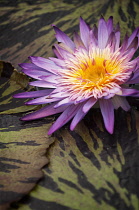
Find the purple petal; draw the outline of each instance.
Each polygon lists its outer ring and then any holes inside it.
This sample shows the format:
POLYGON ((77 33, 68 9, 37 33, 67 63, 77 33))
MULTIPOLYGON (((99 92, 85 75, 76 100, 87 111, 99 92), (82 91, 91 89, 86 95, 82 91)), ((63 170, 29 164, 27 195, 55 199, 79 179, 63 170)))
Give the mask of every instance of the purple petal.
POLYGON ((137 27, 129 38, 128 41, 128 47, 137 35, 139 31, 139 26, 138 29, 137 27))
POLYGON ((63 43, 59 43, 58 45, 63 49, 72 54, 72 53, 75 51, 71 50, 71 48, 70 48, 66 45, 63 43))
POLYGON ((92 29, 94 35, 97 40, 98 40, 98 29, 96 25, 95 23, 92 29))
MULTIPOLYGON (((135 66, 133 71, 135 71, 139 68, 139 57, 137 57, 131 61, 130 62, 131 65, 134 66, 135 66)), ((134 72, 134 73, 135 73, 136 72, 134 72)))
POLYGON ((35 81, 28 83, 32 86, 42 87, 49 88, 54 88, 57 86, 55 84, 46 82, 41 80, 39 81, 35 81))
POLYGON ((62 57, 55 47, 55 46, 52 47, 54 54, 55 54, 57 58, 62 59, 64 59, 62 57))
POLYGON ((105 127, 110 134, 114 133, 113 132, 114 126, 114 108, 112 103, 110 99, 104 100, 106 99, 101 99, 99 100, 100 106, 100 107, 103 118, 105 126, 105 127))
MULTIPOLYGON (((70 57, 74 58, 73 57, 71 53, 70 53, 66 50, 61 47, 59 47, 61 46, 56 44, 54 45, 57 50, 60 54, 62 58, 67 59, 70 57)), ((60 70, 60 67, 59 68, 60 70)))
POLYGON ((132 84, 139 83, 139 69, 136 69, 134 73, 132 70, 132 74, 130 78, 126 83, 127 84, 132 84))
POLYGON ((112 98, 115 94, 116 93, 109 93, 108 95, 103 97, 104 99, 108 99, 112 98))
POLYGON ((120 31, 117 31, 115 34, 116 41, 115 45, 115 49, 116 51, 119 47, 120 43, 120 31))
POLYGON ((87 113, 90 109, 97 101, 97 99, 96 99, 92 97, 93 98, 91 98, 87 101, 83 107, 83 110, 81 110, 85 113, 87 113))
POLYGON ((126 34, 120 49, 120 52, 125 52, 126 48, 127 50, 128 42, 128 38, 127 34, 126 34))
POLYGON ((115 32, 120 31, 120 27, 119 22, 116 24, 115 31, 115 32))
POLYGON ((44 104, 54 102, 59 100, 59 98, 50 98, 52 97, 45 95, 47 96, 40 97, 32 100, 25 103, 27 105, 33 105, 44 104))
POLYGON ((77 48, 81 46, 84 47, 84 45, 80 37, 77 32, 74 32, 74 37, 73 37, 75 45, 76 45, 76 49, 77 48))
POLYGON ((125 57, 125 60, 130 61, 131 60, 133 56, 136 51, 135 47, 134 49, 133 47, 130 51, 126 51, 123 55, 121 52, 121 57, 125 57))
MULTIPOLYGON (((117 87, 114 87, 109 90, 110 95, 111 94, 115 94, 121 90, 121 89, 120 85, 119 88, 117 84, 117 87)), ((106 97, 107 97, 107 96, 106 95, 106 97)))
POLYGON ((19 64, 20 67, 24 69, 28 69, 31 70, 34 69, 32 70, 46 71, 45 69, 39 67, 32 63, 23 63, 19 64))
POLYGON ((51 97, 52 97, 60 98, 69 97, 69 94, 67 92, 63 92, 63 87, 58 88, 54 89, 52 93, 51 92, 51 97))
POLYGON ((134 84, 139 83, 139 77, 134 79, 133 79, 126 82, 126 84, 134 84))
MULTIPOLYGON (((79 105, 70 105, 60 116, 56 121, 51 127, 48 132, 48 136, 49 135, 51 134, 64 125, 72 118, 73 118, 73 116, 77 113, 79 105)), ((62 107, 61 105, 59 108, 62 107)))
POLYGON ((108 40, 106 45, 110 47, 113 52, 115 51, 115 47, 116 41, 115 33, 113 31, 109 36, 108 40))
POLYGON ((120 107, 121 107, 126 111, 128 111, 130 108, 130 106, 125 97, 118 96, 114 96, 111 100, 112 100, 114 108, 117 109, 120 107))
POLYGON ((53 27, 56 33, 56 35, 55 35, 58 41, 59 42, 63 42, 64 43, 73 50, 74 50, 75 46, 73 41, 63 32, 58 28, 55 26, 53 27))
POLYGON ((49 71, 55 74, 57 74, 58 70, 62 69, 58 66, 52 61, 51 60, 40 57, 37 57, 33 56, 29 58, 31 59, 31 61, 36 65, 49 71))
POLYGON ((82 41, 87 49, 88 49, 89 45, 89 34, 90 30, 89 27, 81 17, 80 19, 80 36, 82 41))
MULTIPOLYGON (((56 108, 60 106, 65 104, 69 104, 70 100, 69 98, 64 98, 64 99, 59 101, 55 106, 54 108, 56 108)), ((72 101, 71 103, 73 103, 72 101)))
POLYGON ((129 88, 126 89, 122 88, 120 93, 116 93, 117 95, 124 96, 130 96, 134 95, 139 94, 139 91, 135 89, 127 89, 129 88))
POLYGON ((121 100, 120 105, 122 108, 123 109, 126 111, 129 111, 130 107, 131 108, 128 102, 125 97, 120 97, 121 100))
POLYGON ((44 76, 48 75, 52 75, 52 74, 45 71, 34 70, 22 69, 22 73, 23 72, 27 75, 31 77, 36 79, 40 79, 40 76, 46 75, 44 76))
POLYGON ((46 96, 50 94, 53 90, 54 89, 47 89, 45 90, 41 90, 37 91, 25 92, 16 94, 12 97, 17 98, 33 98, 37 97, 46 96))
POLYGON ((68 107, 66 106, 62 106, 56 109, 54 107, 56 103, 51 103, 53 104, 48 105, 45 107, 44 107, 37 111, 27 115, 21 118, 21 120, 28 121, 28 120, 32 120, 41 118, 52 115, 62 112, 68 107))
POLYGON ((108 35, 110 35, 113 30, 113 17, 112 16, 108 19, 107 24, 108 35))
POLYGON ((40 76, 39 78, 47 82, 54 83, 58 83, 57 79, 60 78, 58 76, 54 75, 50 75, 46 76, 40 76))
POLYGON ((82 111, 83 107, 83 105, 82 105, 74 117, 72 121, 70 126, 70 130, 74 130, 74 129, 79 122, 83 119, 86 114, 87 113, 85 113, 82 111))
POLYGON ((99 21, 98 30, 98 44, 99 48, 104 49, 106 46, 108 39, 108 32, 106 23, 104 19, 102 17, 99 21))
POLYGON ((137 49, 138 45, 138 37, 135 37, 133 40, 128 46, 127 50, 129 50, 133 48, 137 49))
POLYGON ((98 41, 97 38, 95 37, 94 32, 92 30, 90 30, 90 45, 89 45, 89 48, 90 48, 90 46, 92 47, 98 46, 98 41), (92 45, 92 46, 91 45, 92 45))
MULTIPOLYGON (((51 57, 48 58, 51 60, 57 65, 61 67, 65 67, 66 66, 65 61, 57 58, 51 57)), ((62 59, 63 59, 63 58, 62 57, 62 59)))

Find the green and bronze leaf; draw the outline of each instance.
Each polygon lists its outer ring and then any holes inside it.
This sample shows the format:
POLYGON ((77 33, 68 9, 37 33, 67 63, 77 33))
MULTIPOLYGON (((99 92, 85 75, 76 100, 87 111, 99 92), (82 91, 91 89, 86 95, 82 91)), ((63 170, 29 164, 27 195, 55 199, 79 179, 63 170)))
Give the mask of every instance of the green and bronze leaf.
MULTIPOLYGON (((54 24, 71 37, 74 30, 78 31, 79 16, 82 16, 88 23, 93 24, 97 22, 101 15, 107 18, 112 15, 116 23, 120 23, 123 38, 126 32, 130 34, 139 23, 139 2, 136 0, 119 1, 115 0, 98 1, 92 0, 71 1, 67 0, 33 1, 29 0, 23 1, 19 0, 15 1, 1 0, 0 3, 1 8, 0 29, 1 56, 0 69, 0 89, 1 93, 0 104, 0 109, 1 113, 0 118, 1 123, 0 144, 0 210, 8 209, 10 203, 21 199, 21 201, 15 203, 9 208, 12 210, 37 210, 41 209, 48 210, 82 210, 99 209, 105 210, 109 209, 128 210, 138 210, 139 194, 138 186, 139 180, 139 165, 138 161, 139 155, 139 112, 133 110, 128 113, 118 110, 115 115, 116 119, 115 124, 115 131, 113 135, 108 134, 104 129, 100 112, 92 109, 81 123, 77 127, 73 132, 69 131, 67 124, 51 137, 47 137, 47 130, 52 124, 53 120, 52 116, 47 118, 30 122, 22 122, 18 119, 26 112, 32 112, 40 107, 34 106, 24 106, 24 99, 15 99, 11 96, 16 93, 24 91, 32 91, 35 87, 30 87, 28 83, 30 79, 19 71, 18 63, 27 62, 27 56, 38 56, 49 57, 53 55, 52 50, 52 46, 55 42, 53 28, 49 25, 54 24), (44 173, 44 177, 36 184, 36 183, 44 173), (54 142, 48 150, 47 149, 52 142, 54 142), (26 194, 33 188, 33 189, 27 196, 26 194), (49 158, 50 164, 46 165, 49 158), (45 165, 42 173, 41 169, 45 165)), ((134 107, 138 108, 138 100, 129 101, 134 107)))
MULTIPOLYGON (((136 110, 129 113, 119 110, 116 113, 115 131, 113 135, 106 132, 103 124, 101 115, 99 110, 94 110, 92 109, 82 122, 77 127, 74 131, 69 131, 68 125, 56 132, 53 137, 56 141, 51 146, 47 154, 50 160, 49 165, 44 168, 44 177, 38 184, 34 190, 20 202, 15 205, 20 209, 25 209, 28 205, 30 209, 58 209, 62 210, 77 209, 83 210, 98 209, 138 209, 138 189, 136 185, 138 182, 137 172, 138 168, 139 148, 138 133, 139 135, 139 114, 136 110)), ((12 210, 16 209, 14 204, 12 210)))

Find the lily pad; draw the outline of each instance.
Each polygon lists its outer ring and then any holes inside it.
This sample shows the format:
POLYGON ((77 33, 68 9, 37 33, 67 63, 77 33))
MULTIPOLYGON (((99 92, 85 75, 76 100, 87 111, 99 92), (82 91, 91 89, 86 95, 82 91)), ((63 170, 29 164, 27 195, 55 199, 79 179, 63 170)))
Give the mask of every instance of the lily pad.
POLYGON ((12 1, 4 0, 0 2, 1 8, 0 30, 2 31, 0 38, 1 48, 1 59, 9 61, 13 64, 16 69, 18 68, 18 63, 28 62, 27 61, 28 56, 39 56, 46 57, 53 56, 52 49, 52 44, 55 44, 54 32, 50 24, 55 24, 63 31, 67 34, 72 37, 74 30, 79 30, 78 23, 79 25, 79 17, 82 16, 88 23, 92 25, 97 22, 102 14, 107 20, 111 14, 114 18, 115 23, 120 22, 122 37, 123 38, 126 32, 131 33, 138 24, 138 19, 139 15, 138 10, 138 1, 136 0, 131 1, 131 0, 122 1, 112 0, 101 0, 97 1, 91 0, 86 1, 84 0, 75 0, 72 2, 68 0, 56 1, 58 0, 51 0, 47 2, 43 0, 41 1, 37 0, 34 2, 30 0, 23 1, 19 0, 14 2, 12 1))
POLYGON ((0 62, 1 86, 1 101, 0 108, 1 112, 0 119, 1 125, 0 132, 0 209, 7 209, 10 203, 14 201, 19 199, 33 188, 38 180, 43 176, 42 167, 48 163, 48 160, 45 155, 47 149, 53 140, 46 135, 48 127, 50 127, 51 118, 45 121, 38 121, 25 124, 18 119, 22 116, 19 113, 33 110, 37 108, 37 106, 23 106, 23 100, 19 101, 19 100, 13 98, 12 95, 20 91, 26 91, 34 89, 28 86, 29 78, 21 72, 17 72, 11 64, 4 62, 0 62), (13 113, 17 115, 9 115, 13 113))
POLYGON ((43 176, 42 167, 48 163, 48 159, 46 156, 46 151, 49 146, 53 141, 51 138, 46 135, 48 129, 49 123, 47 124, 43 122, 29 123, 25 124, 19 121, 19 116, 4 115, 0 117, 2 127, 0 130, 1 134, 0 135, 0 209, 7 209, 7 205, 16 200, 18 200, 24 195, 30 191, 35 185, 38 180, 43 176))
MULTIPOLYGON (((40 107, 23 106, 24 100, 20 99, 13 99, 12 95, 18 92, 33 90, 27 85, 29 80, 26 76, 16 71, 11 65, 6 68, 11 68, 7 77, 2 74, 1 87, 2 96, 1 117, 1 156, 2 170, 3 168, 9 172, 0 172, 6 180, 9 174, 8 181, 3 183, 2 179, 0 187, 1 192, 0 196, 1 205, 0 209, 4 209, 11 202, 20 198, 24 195, 31 189, 42 174, 40 169, 48 160, 46 156, 50 159, 50 164, 46 166, 43 171, 45 175, 29 195, 24 197, 20 202, 14 203, 10 209, 29 210, 33 209, 66 210, 76 209, 80 210, 101 209, 137 210, 139 194, 138 187, 138 159, 139 149, 138 132, 139 126, 138 119, 138 112, 126 113, 120 110, 116 113, 115 132, 112 136, 105 131, 99 111, 91 110, 83 121, 79 124, 73 133, 68 130, 69 124, 56 133, 51 139, 56 141, 50 148, 46 155, 44 154, 49 143, 49 139, 46 135, 48 127, 52 124, 53 118, 48 118, 24 123, 18 120, 22 112, 31 111, 40 107), (16 190, 9 190, 13 185, 16 190), (22 175, 15 172, 20 171, 24 173, 22 175), (35 162, 39 165, 34 169, 35 162), (10 179, 13 184, 9 185, 10 179), (27 159, 26 152, 29 154, 27 159), (38 155, 41 161, 39 162, 38 155), (29 172, 30 167, 32 172, 29 172), (14 179, 14 172, 16 175, 14 179)), ((89 0, 71 1, 67 0, 59 1, 55 0, 45 1, 33 1, 29 0, 23 1, 19 0, 15 1, 2 0, 0 3, 1 9, 0 28, 2 33, 0 37, 1 49, 1 60, 10 61, 18 70, 18 63, 27 62, 27 57, 31 55, 47 57, 52 56, 52 44, 55 42, 53 30, 50 25, 55 24, 62 30, 71 37, 74 30, 78 30, 79 17, 82 16, 89 24, 95 24, 102 14, 106 19, 113 14, 115 25, 119 20, 123 39, 126 30, 130 35, 139 22, 139 5, 137 0, 118 1, 114 0, 99 1, 89 0)), ((135 100, 130 102, 136 107, 135 100)))
POLYGON ((0 102, 1 100, 0 107, 0 114, 10 114, 24 112, 30 111, 39 108, 39 106, 28 106, 24 105, 25 100, 21 100, 13 98, 13 95, 20 91, 22 92, 25 91, 29 91, 34 90, 34 87, 29 86, 28 83, 30 79, 28 79, 30 78, 21 72, 18 72, 11 64, 3 61, 1 61, 0 64, 0 73, 1 77, 0 82, 0 102))
MULTIPOLYGON (((54 134, 55 143, 50 148, 48 154, 50 161, 49 165, 44 168, 44 177, 30 194, 20 202, 16 204, 19 210, 27 208, 35 210, 41 209, 50 210, 56 209, 65 210, 78 210, 103 209, 101 210, 110 209, 110 210, 117 209, 131 209, 138 210, 139 192, 137 186, 139 181, 138 172, 139 166, 138 162, 139 154, 139 114, 136 110, 129 113, 119 110, 116 113, 115 131, 113 135, 111 135, 105 131, 100 112, 96 110, 91 110, 85 118, 77 127, 74 131, 70 132, 67 125, 54 134)), ((13 206, 12 210, 17 208, 13 206)))

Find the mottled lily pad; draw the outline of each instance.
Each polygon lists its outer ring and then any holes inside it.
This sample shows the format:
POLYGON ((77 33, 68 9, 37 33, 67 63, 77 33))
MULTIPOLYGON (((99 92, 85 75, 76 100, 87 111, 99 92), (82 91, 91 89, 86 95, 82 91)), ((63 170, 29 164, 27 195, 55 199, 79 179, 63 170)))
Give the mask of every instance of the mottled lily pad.
MULTIPOLYGON (((64 31, 71 37, 74 30, 78 30, 79 17, 81 16, 89 23, 93 25, 103 15, 106 19, 113 14, 114 19, 114 23, 120 22, 122 39, 127 30, 129 35, 139 23, 139 4, 137 0, 128 0, 124 1, 110 0, 101 0, 97 1, 93 0, 77 0, 73 1, 65 0, 61 1, 53 0, 48 1, 42 0, 33 1, 29 0, 24 1, 18 0, 16 1, 0 0, 1 11, 0 26, 1 59, 12 63, 14 67, 6 63, 1 63, 0 73, 2 77, 1 83, 2 103, 0 107, 1 114, 1 153, 0 158, 2 165, 0 174, 5 178, 5 182, 0 179, 0 196, 1 205, 0 209, 6 209, 7 202, 9 203, 20 198, 30 190, 42 174, 40 168, 48 162, 47 155, 51 163, 43 169, 45 175, 28 196, 24 197, 20 202, 12 204, 11 210, 19 209, 20 210, 70 210, 75 209, 81 210, 100 209, 105 210, 109 209, 128 210, 137 210, 139 200, 138 181, 139 167, 138 163, 139 145, 138 134, 139 124, 138 120, 139 116, 138 112, 125 113, 119 109, 116 115, 115 132, 112 136, 105 131, 99 111, 91 110, 85 118, 77 127, 75 131, 71 132, 68 130, 69 124, 56 133, 51 139, 56 141, 50 148, 46 155, 43 155, 51 141, 46 134, 48 128, 52 124, 53 118, 48 118, 24 123, 19 120, 21 113, 35 109, 40 107, 23 106, 24 99, 13 99, 12 95, 18 92, 33 90, 28 85, 29 78, 13 69, 15 68, 19 70, 18 63, 28 62, 27 58, 29 55, 46 57, 53 56, 52 50, 52 46, 55 41, 54 36, 54 31, 50 25, 54 24, 64 31), (3 65, 6 65, 6 69, 10 68, 8 76, 3 76, 3 65)), ((136 107, 138 101, 130 100, 130 103, 136 107)))
MULTIPOLYGON (((33 188, 38 180, 43 176, 42 167, 48 163, 48 159, 46 156, 46 150, 53 141, 51 138, 46 135, 48 129, 49 123, 47 124, 43 122, 29 123, 25 124, 19 121, 19 117, 15 116, 8 115, 6 116, 1 116, 0 119, 2 127, 0 130, 1 134, 0 135, 0 205, 4 205, 7 206, 7 204, 19 199, 33 188)), ((0 206, 0 209, 7 209, 5 208, 0 206)))
POLYGON ((40 209, 48 209, 73 210, 108 209, 131 209, 138 210, 139 192, 136 186, 139 180, 137 176, 139 164, 138 165, 139 151, 139 112, 132 110, 129 114, 119 109, 116 113, 115 131, 113 135, 111 135, 105 131, 100 112, 96 110, 91 110, 85 118, 77 127, 73 132, 69 131, 68 125, 58 131, 54 134, 55 142, 51 147, 48 154, 50 161, 49 165, 44 168, 44 178, 39 182, 37 186, 27 197, 17 204, 19 210, 27 208, 35 210, 40 209))
POLYGON ((0 82, 0 114, 10 114, 24 112, 30 111, 39 108, 39 106, 28 106, 24 105, 25 100, 17 99, 13 98, 13 95, 20 91, 21 92, 25 91, 29 91, 34 90, 34 87, 29 86, 28 84, 29 80, 30 80, 28 76, 27 76, 21 72, 19 72, 9 63, 8 63, 1 61, 0 64, 0 77, 1 75, 0 82))
POLYGON ((18 63, 22 63, 27 61, 28 56, 41 56, 46 57, 53 56, 52 49, 52 45, 55 41, 54 34, 51 24, 57 25, 61 30, 66 32, 71 38, 74 30, 79 30, 78 23, 79 25, 79 17, 82 16, 88 23, 92 25, 97 22, 102 14, 107 20, 112 14, 115 23, 120 22, 122 37, 122 39, 127 31, 130 34, 139 23, 138 2, 137 0, 128 0, 124 1, 110 0, 98 0, 100 1, 92 0, 87 1, 83 0, 76 0, 72 1, 68 0, 51 0, 46 2, 45 0, 40 1, 38 0, 34 1, 30 0, 23 1, 19 0, 13 1, 4 0, 0 2, 1 8, 0 31, 2 31, 0 38, 1 48, 1 60, 10 60, 16 69, 18 68, 18 63))
POLYGON ((37 106, 23 106, 23 100, 18 100, 13 98, 12 95, 20 91, 26 91, 34 89, 28 86, 29 78, 21 72, 17 72, 11 64, 5 62, 1 62, 0 75, 1 73, 1 90, 0 119, 1 124, 0 135, 0 209, 7 209, 10 203, 16 200, 18 200, 32 189, 43 174, 41 168, 49 162, 45 155, 46 154, 46 150, 52 142, 52 139, 46 135, 51 120, 47 120, 47 123, 42 121, 38 121, 25 124, 19 120, 21 115, 19 113, 33 110, 37 108, 37 106), (14 113, 18 115, 9 115, 14 113))

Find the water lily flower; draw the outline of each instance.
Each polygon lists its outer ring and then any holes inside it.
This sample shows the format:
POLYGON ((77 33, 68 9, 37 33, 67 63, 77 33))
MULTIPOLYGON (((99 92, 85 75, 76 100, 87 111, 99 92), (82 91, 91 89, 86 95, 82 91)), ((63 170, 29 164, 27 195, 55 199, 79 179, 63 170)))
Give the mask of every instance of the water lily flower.
POLYGON ((80 36, 76 31, 73 35, 73 40, 54 25, 55 34, 58 44, 55 44, 53 49, 56 57, 49 57, 49 59, 34 56, 30 57, 31 63, 24 63, 20 64, 24 73, 37 80, 30 82, 30 85, 38 87, 42 87, 45 89, 35 91, 19 93, 13 96, 17 98, 36 98, 25 103, 28 105, 48 104, 48 105, 34 112, 23 117, 22 120, 32 120, 56 114, 57 113, 62 113, 48 131, 48 135, 50 135, 65 124, 72 119, 69 129, 73 130, 76 126, 93 106, 98 102, 103 118, 105 127, 109 133, 113 134, 114 126, 114 109, 118 109, 120 107, 127 112, 131 108, 125 96, 139 97, 139 91, 135 89, 131 88, 130 84, 139 83, 139 57, 133 59, 133 56, 139 45, 138 39, 139 37, 139 28, 135 29, 131 36, 126 35, 122 43, 120 45, 120 29, 118 23, 116 27, 113 26, 113 18, 111 17, 106 21, 102 16, 98 23, 98 28, 95 24, 92 30, 89 25, 80 17, 80 36))

